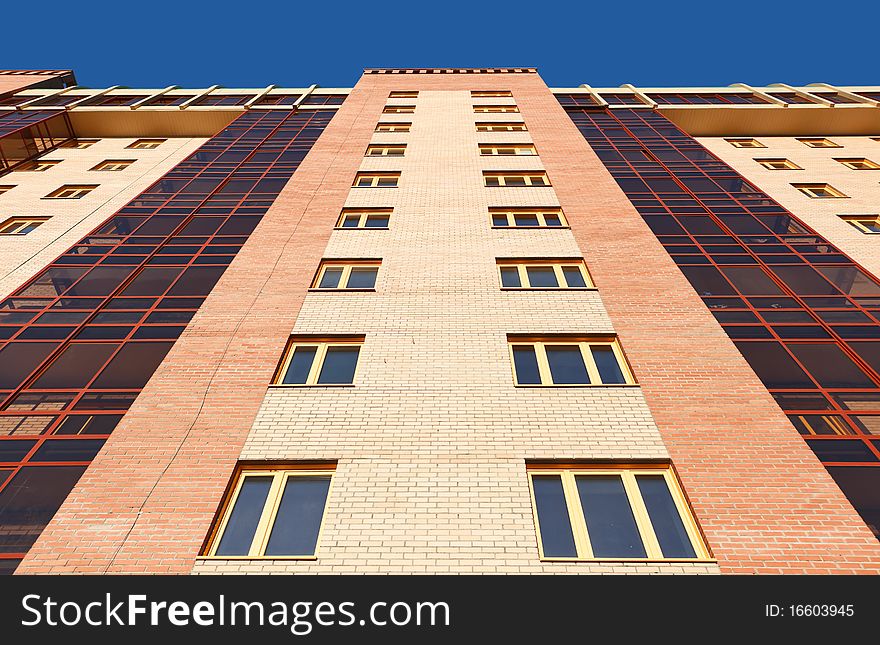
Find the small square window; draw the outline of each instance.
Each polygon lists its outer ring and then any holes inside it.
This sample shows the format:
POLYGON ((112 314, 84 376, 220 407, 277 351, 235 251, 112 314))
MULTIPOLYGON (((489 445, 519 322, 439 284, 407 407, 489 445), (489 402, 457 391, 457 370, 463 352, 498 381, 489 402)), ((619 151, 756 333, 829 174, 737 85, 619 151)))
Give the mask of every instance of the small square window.
POLYGON ((94 171, 122 171, 131 165, 136 160, 109 160, 109 159, 101 162, 89 170, 94 171))
POLYGON ((841 215, 840 218, 845 221, 858 230, 866 234, 880 234, 880 215, 841 215))
POLYGON ((40 172, 44 172, 59 164, 60 160, 37 160, 24 163, 15 168, 16 171, 40 172))
POLYGON ((359 354, 364 341, 364 336, 335 338, 299 336, 291 337, 273 380, 273 385, 302 386, 330 386, 353 385, 355 377, 359 354))
POLYGON ((336 224, 336 229, 344 230, 355 229, 387 229, 389 226, 390 216, 394 209, 388 208, 344 208, 336 224))
POLYGON ((49 218, 17 217, 12 217, 0 223, 0 235, 25 235, 38 227, 49 218))
POLYGON ((828 184, 822 183, 816 183, 814 184, 793 184, 791 185, 799 190, 799 191, 812 198, 846 198, 847 196, 838 190, 828 184))
POLYGON ((766 146, 760 142, 755 139, 751 138, 735 138, 731 139, 726 139, 726 141, 735 147, 740 148, 765 148, 766 146))
POLYGON ((371 157, 382 156, 402 157, 405 154, 406 144, 370 144, 365 152, 365 156, 371 157))
POLYGON ((840 148, 841 146, 826 138, 797 138, 798 141, 810 147, 817 148, 840 148))
POLYGON ((99 187, 96 185, 64 185, 54 191, 45 197, 47 199, 79 199, 87 195, 96 188, 99 187))
POLYGON ((393 105, 389 106, 385 106, 383 110, 383 114, 405 114, 414 113, 415 109, 415 105, 393 105))
POLYGON ((418 97, 419 91, 391 91, 388 98, 414 99, 418 97))
POLYGON ((790 160, 783 158, 778 158, 774 159, 754 159, 765 168, 772 170, 801 170, 802 168, 790 160))
POLYGON ((64 148, 81 149, 85 149, 90 147, 99 141, 98 139, 71 139, 58 147, 64 148))
POLYGON ((312 283, 311 288, 317 290, 375 290, 377 276, 381 261, 377 260, 347 261, 343 260, 323 260, 312 283))
POLYGON ((376 172, 358 172, 353 183, 353 187, 366 188, 370 188, 387 187, 385 188, 397 187, 400 176, 400 172, 375 173, 376 172))
POLYGON ((880 164, 865 158, 835 158, 834 160, 853 170, 875 170, 880 169, 880 164))
POLYGON ((126 147, 130 149, 154 149, 158 147, 167 140, 165 139, 138 139, 126 147))
POLYGON ((382 122, 377 125, 375 131, 378 132, 410 132, 411 124, 410 122, 382 122))

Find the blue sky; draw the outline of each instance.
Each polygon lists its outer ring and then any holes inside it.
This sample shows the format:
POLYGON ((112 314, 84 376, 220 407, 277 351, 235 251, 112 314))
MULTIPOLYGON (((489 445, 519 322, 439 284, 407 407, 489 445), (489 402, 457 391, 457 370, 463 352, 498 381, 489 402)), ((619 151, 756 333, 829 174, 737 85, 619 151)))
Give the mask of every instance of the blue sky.
POLYGON ((73 68, 81 85, 99 87, 115 84, 142 87, 264 86, 270 83, 289 86, 352 86, 364 67, 536 66, 550 86, 617 86, 625 82, 647 86, 791 83, 880 84, 880 72, 875 53, 880 4, 877 0, 825 3, 785 0, 686 1, 556 0, 465 2, 458 0, 362 0, 358 3, 326 0, 208 2, 188 0, 95 1, 10 2, 3 8, 4 36, 2 68, 73 68))

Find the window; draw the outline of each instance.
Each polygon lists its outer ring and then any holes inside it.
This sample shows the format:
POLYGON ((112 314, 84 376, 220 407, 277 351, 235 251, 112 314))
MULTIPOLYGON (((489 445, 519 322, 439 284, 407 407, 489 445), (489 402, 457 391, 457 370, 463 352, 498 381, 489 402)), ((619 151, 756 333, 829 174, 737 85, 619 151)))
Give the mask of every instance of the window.
POLYGON ((836 148, 843 147, 826 138, 797 138, 798 141, 810 147, 817 148, 836 148))
POLYGON ((475 113, 518 113, 519 111, 517 106, 513 105, 474 105, 473 109, 475 113))
POLYGON ((98 139, 72 139, 59 146, 62 148, 85 149, 90 147, 99 141, 98 139))
POLYGON ((418 97, 419 91, 391 91, 388 98, 394 98, 413 99, 418 97))
POLYGON ((533 260, 527 261, 497 260, 502 289, 583 289, 594 288, 587 269, 581 259, 573 260, 533 260))
POLYGON ((676 479, 668 465, 610 465, 591 464, 579 467, 527 466, 541 559, 556 560, 706 560, 709 555, 701 539, 697 526, 676 479))
POLYGON ((839 217, 855 228, 866 234, 876 234, 880 233, 880 215, 842 215, 839 217))
POLYGON ((820 183, 814 184, 793 184, 791 185, 799 190, 799 191, 812 198, 845 198, 847 196, 828 184, 820 183))
POLYGON ((305 386, 324 385, 352 385, 354 380, 360 349, 364 341, 364 336, 356 337, 325 338, 319 337, 292 337, 289 341, 280 365, 273 380, 273 385, 305 386))
POLYGON ((15 185, 0 185, 0 195, 1 195, 9 191, 15 187, 15 185))
POLYGON ((126 147, 132 149, 154 149, 166 141, 166 139, 138 139, 126 147))
POLYGON ((323 290, 374 290, 378 271, 381 261, 361 261, 323 260, 311 286, 312 289, 323 290))
POLYGON ((273 467, 245 466, 238 472, 207 552, 209 556, 218 557, 315 558, 331 482, 336 467, 320 465, 273 467))
POLYGON ((526 125, 521 122, 476 122, 476 130, 479 132, 497 132, 520 131, 527 131, 526 125))
POLYGON ((397 187, 400 176, 400 172, 360 172, 356 175, 353 187, 397 187))
POLYGON ((493 228, 559 228, 568 226, 561 210, 557 208, 524 208, 490 207, 489 211, 493 228))
POLYGON ((410 132, 411 124, 410 122, 384 122, 377 124, 375 131, 378 132, 410 132))
POLYGON ((512 97, 512 91, 496 90, 487 90, 481 91, 471 90, 471 98, 491 98, 512 97))
POLYGON ((64 185, 46 196, 45 198, 58 199, 79 199, 88 194, 98 186, 96 185, 64 185))
POLYGON ((414 113, 416 107, 412 105, 401 105, 399 106, 385 106, 383 110, 383 114, 403 114, 414 113))
POLYGON ((368 146, 364 156, 391 156, 400 157, 404 156, 406 145, 404 144, 372 144, 368 146))
POLYGON ((865 158, 835 158, 834 160, 853 170, 873 170, 880 169, 880 164, 865 158))
POLYGON ((132 164, 136 160, 106 160, 89 169, 93 171, 122 171, 132 164))
POLYGON ((755 139, 749 138, 737 138, 735 139, 726 139, 726 141, 735 147, 740 148, 763 148, 767 147, 755 139))
POLYGON ((775 170, 798 170, 803 169, 790 160, 782 158, 772 159, 754 159, 766 169, 775 170))
POLYGON ((61 162, 58 160, 36 160, 38 161, 33 161, 22 164, 14 169, 17 171, 42 172, 46 171, 61 162))
POLYGON ((499 171, 483 171, 485 187, 543 187, 551 185, 545 172, 541 171, 523 172, 499 171))
POLYGON ((479 144, 479 148, 481 156, 533 156, 537 155, 536 149, 533 144, 479 144))
POLYGON ((24 235, 30 232, 45 222, 49 218, 38 218, 12 217, 0 223, 0 235, 24 235))
POLYGON ((344 208, 336 224, 336 229, 356 229, 360 228, 375 229, 388 229, 390 217, 393 209, 389 208, 344 208))
POLYGON ((516 386, 568 386, 631 385, 636 383, 629 369, 615 337, 591 337, 575 338, 562 336, 536 338, 509 336, 508 340, 516 386))

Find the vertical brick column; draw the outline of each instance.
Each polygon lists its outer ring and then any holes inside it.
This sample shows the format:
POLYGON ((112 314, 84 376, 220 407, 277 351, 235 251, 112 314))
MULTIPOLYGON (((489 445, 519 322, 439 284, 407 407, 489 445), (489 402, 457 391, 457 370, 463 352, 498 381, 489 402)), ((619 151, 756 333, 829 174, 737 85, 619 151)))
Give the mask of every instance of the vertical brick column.
POLYGON ((880 572, 880 545, 767 392, 550 92, 536 82, 533 87, 515 87, 514 95, 608 311, 710 545, 723 570, 729 573, 835 573, 880 572))

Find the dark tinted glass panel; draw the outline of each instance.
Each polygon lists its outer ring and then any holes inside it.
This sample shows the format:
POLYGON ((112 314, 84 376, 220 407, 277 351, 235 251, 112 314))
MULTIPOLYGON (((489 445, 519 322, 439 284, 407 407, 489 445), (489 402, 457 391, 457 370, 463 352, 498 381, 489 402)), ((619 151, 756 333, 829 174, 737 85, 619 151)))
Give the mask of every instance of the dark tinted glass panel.
POLYGON ((513 346, 513 353, 514 363, 516 374, 518 384, 541 384, 541 379, 536 354, 533 346, 513 346))
POLYGON ((70 345, 53 361, 49 367, 37 380, 34 385, 35 388, 57 389, 64 388, 76 388, 85 386, 111 356, 118 346, 114 343, 76 343, 70 345))
POLYGON ((365 228, 387 228, 389 224, 389 217, 386 215, 376 215, 374 216, 368 216, 365 221, 365 228))
POLYGON ((317 382, 321 384, 352 384, 359 354, 359 347, 355 346, 347 347, 329 347, 325 356, 317 382))
POLYGON ((790 350, 820 384, 825 387, 841 388, 850 387, 872 387, 873 383, 862 370, 855 365, 843 352, 837 345, 824 343, 820 344, 797 344, 789 345, 790 350))
POLYGON ((320 288, 336 288, 339 286, 339 282, 343 272, 342 268, 329 268, 324 271, 318 286, 320 288))
POLYGON ((375 287, 377 272, 377 268, 353 268, 350 273, 347 288, 360 288, 371 289, 375 287))
POLYGON ((547 357, 554 384, 589 384, 590 380, 579 346, 546 346, 547 357))
POLYGON ((0 388, 4 389, 17 387, 25 377, 29 374, 57 347, 57 343, 30 342, 32 343, 11 343, 0 350, 0 388))
POLYGON ((147 342, 133 343, 129 342, 123 347, 102 372, 92 387, 100 389, 118 389, 141 388, 145 385, 172 346, 171 342, 147 342))
POLYGON ((21 461, 34 445, 35 441, 21 440, 6 440, 0 442, 0 462, 16 462, 21 461))
POLYGON ((559 286, 553 267, 527 267, 527 271, 529 282, 531 287, 557 287, 559 286))
POLYGON ((122 418, 120 415, 71 415, 66 418, 54 432, 55 435, 103 434, 110 434, 122 418))
POLYGON ((330 477, 288 477, 266 549, 266 555, 314 555, 329 488, 330 477))
POLYGON ((638 485, 656 536, 660 545, 663 556, 667 558, 692 558, 696 555, 680 515, 667 485, 665 478, 661 475, 642 475, 636 477, 638 485))
POLYGON ((594 557, 601 558, 607 557, 644 558, 646 554, 621 478, 617 476, 582 476, 576 478, 578 491, 586 522, 594 557))
POLYGON ((103 446, 105 440, 101 439, 93 440, 51 440, 45 441, 31 458, 30 462, 70 462, 91 461, 103 446))
POLYGON ((5 558, 0 560, 0 576, 8 575, 12 575, 21 561, 21 559, 15 558, 5 558))
POLYGON ((718 270, 712 267, 706 267, 686 266, 680 268, 696 291, 702 296, 713 296, 736 295, 736 292, 728 282, 723 277, 718 270))
POLYGON ((514 214, 514 219, 516 226, 525 227, 535 227, 539 225, 539 221, 537 215, 519 214, 514 214))
POLYGON ((247 555, 249 550, 270 489, 273 477, 267 476, 249 476, 244 479, 216 551, 217 555, 226 556, 247 555))
POLYGON ((828 470, 856 510, 876 536, 880 539, 880 468, 874 467, 829 467, 828 470))
POLYGON ((317 351, 317 348, 312 346, 305 346, 303 347, 296 347, 288 368, 282 383, 287 384, 305 384, 317 351))
POLYGON ((780 295, 784 292, 758 267, 730 267, 721 270, 743 295, 780 295))
POLYGON ((190 267, 184 273, 171 290, 168 295, 177 296, 194 296, 207 295, 211 290, 224 271, 226 267, 190 267))
POLYGON ((568 287, 572 288, 581 287, 587 287, 586 283, 580 269, 574 266, 572 267, 561 267, 568 287))
POLYGON ((779 343, 771 342, 743 342, 736 345, 766 387, 790 389, 815 387, 812 382, 805 373, 779 343))
POLYGON ((599 371, 602 383, 607 384, 622 384, 626 382, 625 378, 612 348, 607 346, 591 346, 590 350, 599 371))
POLYGON ((537 475, 532 477, 533 488, 544 557, 573 557, 577 556, 570 520, 563 490, 561 478, 556 475, 537 475))
POLYGON ((824 462, 874 462, 878 461, 877 457, 873 454, 865 443, 859 440, 854 439, 852 440, 814 440, 808 441, 809 445, 820 460, 824 462))
POLYGON ((521 283, 518 270, 513 267, 504 267, 500 269, 501 273, 502 285, 504 287, 521 287, 521 283))
POLYGON ((34 542, 85 470, 86 466, 61 466, 45 467, 27 466, 22 468, 0 493, 0 524, 4 529, 0 534, 0 552, 13 553, 26 551, 34 542))

